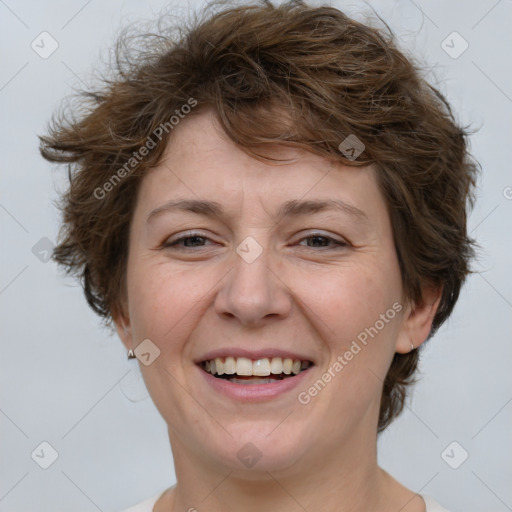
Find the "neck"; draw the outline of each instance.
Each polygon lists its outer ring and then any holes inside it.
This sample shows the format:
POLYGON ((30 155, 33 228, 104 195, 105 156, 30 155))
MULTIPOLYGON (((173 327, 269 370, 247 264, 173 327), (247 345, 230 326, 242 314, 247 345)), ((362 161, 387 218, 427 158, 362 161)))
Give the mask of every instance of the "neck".
POLYGON ((204 454, 192 452, 170 435, 178 484, 173 490, 172 506, 154 509, 168 512, 182 510, 197 510, 203 512, 234 511, 259 512, 264 511, 295 512, 301 510, 321 510, 325 512, 347 512, 357 510, 387 510, 390 505, 401 504, 404 512, 411 510, 423 510, 418 508, 403 507, 414 495, 398 484, 377 465, 375 434, 362 428, 348 442, 340 444, 334 452, 331 445, 304 457, 286 469, 272 470, 257 470, 257 465, 249 471, 235 470, 204 460, 204 454), (401 497, 397 498, 398 485, 401 489, 401 497))

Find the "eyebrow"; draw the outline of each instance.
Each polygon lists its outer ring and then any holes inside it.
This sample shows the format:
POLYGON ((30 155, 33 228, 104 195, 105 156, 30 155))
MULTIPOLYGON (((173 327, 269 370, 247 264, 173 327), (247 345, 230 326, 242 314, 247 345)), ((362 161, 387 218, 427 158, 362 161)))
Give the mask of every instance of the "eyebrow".
MULTIPOLYGON (((339 199, 324 199, 320 200, 291 200, 284 203, 279 209, 276 216, 280 220, 286 217, 294 217, 311 214, 323 211, 338 211, 349 215, 361 220, 367 221, 368 217, 363 211, 339 199)), ((146 222, 148 223, 161 213, 168 212, 189 212, 206 217, 215 218, 223 218, 225 215, 220 203, 213 201, 189 199, 181 199, 177 200, 171 200, 158 207, 149 213, 146 222)))

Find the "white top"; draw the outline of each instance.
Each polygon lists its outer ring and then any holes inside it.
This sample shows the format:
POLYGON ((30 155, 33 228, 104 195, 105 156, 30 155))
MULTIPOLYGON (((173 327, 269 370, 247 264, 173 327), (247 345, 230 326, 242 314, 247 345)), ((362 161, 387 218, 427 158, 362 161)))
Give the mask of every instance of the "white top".
MULTIPOLYGON (((156 503, 160 497, 163 493, 154 496, 129 508, 120 512, 153 512, 153 508, 156 503)), ((426 512, 449 512, 440 505, 431 497, 427 495, 420 495, 426 503, 426 512)))

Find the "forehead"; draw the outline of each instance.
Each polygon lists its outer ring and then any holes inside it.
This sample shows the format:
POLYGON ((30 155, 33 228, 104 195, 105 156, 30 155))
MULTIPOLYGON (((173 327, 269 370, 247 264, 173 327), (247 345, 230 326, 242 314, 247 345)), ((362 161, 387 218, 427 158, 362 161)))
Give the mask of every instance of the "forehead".
POLYGON ((374 167, 351 167, 319 156, 306 151, 277 144, 265 146, 264 155, 285 161, 277 163, 260 161, 245 153, 224 133, 212 111, 204 111, 184 119, 174 129, 160 164, 148 172, 143 178, 139 197, 143 212, 147 215, 155 208, 173 199, 209 200, 230 207, 233 212, 240 212, 242 208, 252 204, 267 205, 274 211, 283 212, 283 202, 319 199, 341 201, 369 215, 381 215, 385 204, 376 180, 374 167))

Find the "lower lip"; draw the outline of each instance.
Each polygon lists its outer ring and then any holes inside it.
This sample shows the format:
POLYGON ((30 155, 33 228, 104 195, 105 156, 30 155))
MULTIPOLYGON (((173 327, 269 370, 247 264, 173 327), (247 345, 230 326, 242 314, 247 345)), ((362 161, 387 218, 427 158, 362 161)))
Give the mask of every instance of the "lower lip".
POLYGON ((227 380, 215 377, 198 366, 198 370, 209 385, 216 391, 228 397, 244 402, 254 402, 274 398, 286 392, 291 390, 303 382, 313 367, 309 367, 293 377, 290 377, 270 383, 262 384, 241 384, 233 383, 227 380))

